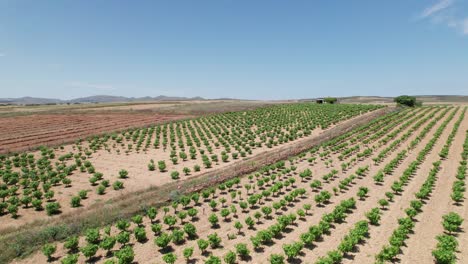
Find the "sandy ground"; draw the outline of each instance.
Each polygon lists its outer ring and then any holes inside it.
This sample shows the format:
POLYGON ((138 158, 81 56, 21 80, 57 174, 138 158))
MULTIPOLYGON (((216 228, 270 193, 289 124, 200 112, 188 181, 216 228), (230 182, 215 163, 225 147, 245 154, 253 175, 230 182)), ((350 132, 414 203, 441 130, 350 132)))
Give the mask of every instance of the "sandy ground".
MULTIPOLYGON (((347 218, 346 222, 336 225, 336 228, 332 232, 331 236, 325 236, 323 240, 316 244, 316 246, 311 250, 305 249, 305 255, 300 258, 306 263, 313 263, 321 256, 325 255, 329 250, 336 249, 342 239, 354 225, 358 221, 365 219, 364 213, 376 206, 378 200, 384 198, 384 194, 389 188, 393 182, 392 178, 398 176, 403 171, 405 167, 416 154, 419 149, 422 149, 425 143, 422 143, 412 154, 408 155, 395 171, 392 176, 387 176, 383 185, 375 185, 371 177, 376 174, 378 170, 382 169, 386 162, 396 157, 396 154, 407 147, 406 144, 402 144, 389 155, 385 160, 377 166, 373 166, 371 160, 369 159, 362 163, 370 166, 370 172, 364 181, 359 181, 342 196, 340 196, 340 200, 346 198, 355 197, 358 188, 362 186, 370 188, 369 197, 362 201, 357 201, 357 210, 347 218)), ((409 142, 415 138, 418 133, 422 130, 422 127, 415 131, 412 136, 405 142, 409 142)), ((298 239, 300 233, 298 233, 291 242, 298 239)), ((318 217, 315 223, 308 223, 308 225, 318 223, 319 219, 318 217)), ((307 231, 307 227, 301 231, 303 232, 307 231)), ((333 208, 329 208, 328 212, 331 212, 333 208)), ((277 250, 282 250, 279 246, 277 250)), ((372 262, 363 262, 367 264, 372 262)), ((357 263, 353 261, 352 263, 357 263)))
MULTIPOLYGON (((390 191, 390 186, 403 172, 430 140, 437 129, 449 116, 449 111, 426 135, 414 149, 412 149, 391 175, 386 175, 383 185, 375 185, 372 177, 400 152, 408 147, 409 142, 415 139, 432 119, 427 121, 412 133, 402 144, 398 145, 377 165, 371 160, 382 150, 410 130, 411 125, 402 131, 385 145, 379 145, 377 141, 400 127, 404 123, 397 119, 394 127, 371 143, 375 150, 372 155, 357 162, 347 172, 342 172, 339 167, 338 154, 333 154, 325 160, 333 159, 335 167, 329 167, 319 157, 314 164, 307 163, 307 158, 295 161, 298 173, 308 167, 313 171, 313 179, 319 179, 334 168, 340 171, 335 179, 327 183, 323 182, 323 189, 332 192, 332 188, 338 185, 339 181, 351 175, 359 167, 368 165, 370 169, 366 176, 359 178, 344 192, 332 197, 331 202, 324 207, 317 207, 313 199, 315 193, 310 190, 309 184, 311 180, 302 182, 297 175, 291 174, 297 179, 294 188, 289 188, 286 193, 296 188, 305 188, 307 193, 305 198, 300 198, 292 206, 279 212, 283 215, 295 212, 305 204, 312 204, 312 211, 303 219, 298 219, 296 224, 279 239, 274 239, 274 243, 258 252, 253 251, 249 239, 253 235, 276 222, 275 215, 270 219, 262 218, 252 231, 244 227, 239 235, 233 226, 238 219, 242 224, 248 216, 252 216, 259 208, 241 212, 236 199, 232 201, 228 194, 217 193, 216 201, 225 196, 228 205, 236 205, 239 214, 224 221, 217 212, 221 225, 217 228, 212 228, 207 220, 212 211, 206 202, 196 207, 199 211, 199 219, 194 221, 186 220, 195 224, 200 238, 205 238, 215 232, 222 238, 222 248, 207 250, 220 258, 230 250, 235 250, 236 243, 246 243, 251 251, 251 260, 238 262, 261 263, 268 263, 268 257, 273 253, 283 254, 282 245, 298 241, 300 234, 307 231, 310 226, 317 224, 323 214, 331 212, 340 201, 354 196, 357 201, 356 208, 347 218, 345 222, 335 225, 329 236, 324 236, 323 240, 315 243, 313 248, 304 248, 301 254, 293 263, 313 263, 330 250, 336 249, 341 240, 358 221, 365 219, 365 213, 371 209, 378 206, 377 201, 385 197, 385 192, 390 191), (370 191, 366 200, 357 200, 356 193, 360 186, 368 187, 370 191), (229 240, 227 235, 237 235, 234 239, 229 240)), ((433 193, 423 208, 423 212, 416 217, 418 221, 412 234, 406 242, 408 246, 403 248, 403 254, 399 255, 400 263, 433 263, 431 251, 435 246, 435 236, 442 233, 441 216, 450 211, 458 212, 468 218, 466 206, 454 206, 450 198, 451 187, 453 183, 468 125, 466 116, 460 126, 450 149, 448 159, 443 161, 433 193)), ((445 143, 463 109, 461 108, 448 124, 432 150, 421 165, 412 179, 406 185, 402 194, 395 196, 394 200, 383 213, 380 226, 370 226, 370 238, 349 258, 343 259, 343 263, 373 263, 376 255, 384 245, 388 244, 388 239, 397 225, 397 219, 405 216, 405 210, 426 178, 433 162, 439 159, 438 153, 445 143)), ((142 243, 132 240, 136 263, 162 263, 162 254, 154 243, 149 221, 144 220, 149 241, 142 243)), ((191 263, 202 263, 206 256, 202 256, 194 240, 186 240, 183 246, 174 246, 173 251, 178 257, 177 263, 183 263, 182 250, 187 247, 194 246, 194 254, 191 263)), ((468 241, 466 232, 462 232, 457 239, 460 243, 459 259, 463 264, 468 258, 466 246, 468 241)), ((45 257, 39 252, 26 259, 17 261, 14 263, 46 263, 45 257)), ((60 243, 55 255, 57 259, 67 254, 60 243)), ((95 262, 102 263, 107 259, 101 249, 95 262)), ((261 206, 270 205, 283 197, 281 196, 264 201, 261 206)), ((244 188, 240 188, 244 199, 249 195, 244 188)), ((161 223, 163 214, 161 210, 157 218, 161 223)), ((249 182, 248 178, 243 178, 241 186, 249 182)), ((357 155, 355 153, 345 160, 349 161, 357 155)), ((80 256, 80 264, 85 262, 84 256, 80 256)), ((466 220, 462 230, 467 231, 466 220)), ((86 244, 82 238, 81 245, 86 244)), ((113 234, 117 233, 114 226, 113 234)), ((436 116, 443 112, 439 111, 436 116)))
MULTIPOLYGON (((367 176, 361 179, 356 179, 354 184, 345 192, 333 197, 329 205, 322 207, 316 207, 313 201, 313 194, 308 186, 310 181, 301 182, 297 176, 296 187, 307 189, 307 198, 302 199, 286 210, 280 213, 285 214, 294 212, 304 204, 309 203, 314 205, 311 213, 303 220, 298 220, 298 224, 280 240, 275 240, 275 244, 264 248, 264 252, 252 252, 252 263, 266 263, 270 253, 283 253, 281 245, 298 240, 301 233, 307 230, 309 226, 316 224, 324 213, 330 212, 339 201, 355 196, 358 188, 362 186, 370 187, 369 197, 363 201, 357 201, 357 209, 349 216, 345 222, 336 226, 331 236, 327 236, 312 249, 304 249, 303 254, 298 261, 306 263, 311 263, 329 250, 335 248, 341 239, 354 224, 355 222, 364 218, 364 213, 376 206, 377 202, 384 194, 391 184, 414 158, 430 139, 437 128, 449 114, 448 112, 444 119, 440 120, 431 130, 416 148, 412 150, 391 176, 387 176, 383 185, 377 186, 373 183, 372 176, 399 152, 407 147, 407 143, 411 142, 427 124, 429 120, 418 129, 402 144, 397 147, 378 165, 373 165, 372 157, 377 155, 380 151, 406 132, 409 128, 402 130, 395 139, 390 141, 384 146, 377 146, 375 142, 373 143, 377 148, 373 155, 354 164, 353 168, 343 173, 339 173, 337 178, 328 184, 324 183, 323 189, 330 191, 339 181, 352 174, 358 167, 369 165, 370 171, 367 176)), ((373 254, 365 255, 365 249, 370 248, 370 252, 380 250, 381 246, 374 246, 374 244, 382 244, 387 241, 388 233, 392 233, 396 219, 412 198, 414 192, 424 180, 430 167, 432 159, 436 158, 438 151, 442 146, 450 131, 458 115, 457 114, 445 130, 434 149, 426 160, 414 179, 405 187, 405 191, 401 196, 397 196, 394 202, 385 213, 381 227, 371 227, 371 240, 365 246, 361 246, 361 250, 350 263, 373 263, 373 254), (382 230, 385 232, 375 233, 382 230)), ((248 215, 252 216, 255 210, 245 213, 241 213, 239 208, 238 216, 229 223, 221 222, 221 226, 213 230, 206 219, 212 210, 205 203, 199 209, 200 219, 195 222, 198 230, 199 238, 205 238, 209 234, 217 232, 223 240, 223 248, 212 251, 214 255, 221 256, 229 250, 234 250, 234 245, 241 242, 247 243, 250 249, 252 247, 248 238, 257 232, 252 230, 243 229, 244 234, 238 236, 234 239, 228 240, 226 235, 237 233, 232 226, 235 220, 243 221, 248 215)), ((134 249, 137 263, 159 263, 161 255, 152 241, 153 235, 149 235, 150 240, 142 244, 135 242, 134 249)), ((305 160, 298 162, 298 172, 306 168, 311 168, 315 179, 320 179, 321 175, 328 172, 333 168, 327 168, 323 161, 319 160, 313 166, 305 160)), ((189 246, 195 246, 194 263, 200 263, 205 257, 201 256, 195 241, 188 241, 181 247, 174 247, 175 253, 182 259, 182 249, 189 246)), ((266 219, 262 218, 261 222, 256 226, 257 230, 261 230, 276 222, 275 219, 266 219)), ((19 262, 29 263, 45 261, 44 256, 39 253, 29 258, 19 262)), ((60 245, 56 257, 64 256, 65 252, 60 245)), ((274 197, 269 201, 265 201, 265 205, 270 205, 281 197, 274 197)), ((97 262, 104 262, 103 252, 100 252, 97 262)), ((218 195, 217 199, 224 196, 231 202, 231 198, 225 193, 224 195, 218 195)), ((331 158, 338 164, 337 154, 333 154, 331 158)), ((146 223, 147 233, 151 234, 148 223, 146 223)), ((243 197, 246 197, 245 189, 242 189, 243 197)), ((244 178, 242 182, 247 182, 248 178, 244 178)), ((396 129, 398 126, 391 130, 387 134, 396 129)), ((158 218, 162 217, 162 211, 158 218)), ((81 257, 81 261, 85 260, 81 257)))
MULTIPOLYGON (((410 201, 415 199, 414 195, 419 189, 423 182, 424 182, 433 162, 438 160, 438 153, 445 143, 446 140, 451 131, 452 127, 459 115, 461 111, 459 111, 446 128, 434 147, 418 170, 415 177, 404 187, 404 191, 401 196, 396 196, 395 202, 391 203, 387 210, 383 214, 381 222, 379 226, 371 226, 370 231, 370 238, 365 245, 360 247, 358 252, 355 254, 353 259, 343 263, 373 263, 376 255, 380 251, 383 246, 387 244, 390 236, 398 224, 396 219, 407 216, 404 211, 409 205, 410 201)), ((398 178, 412 159, 407 159, 399 167, 397 171, 393 174, 394 179, 398 178)), ((427 136, 418 146, 418 148, 412 151, 412 155, 415 155, 426 145, 431 136, 427 136)), ((440 216, 435 219, 426 220, 433 224, 425 228, 431 228, 440 224, 439 222, 440 216)), ((404 263, 432 263, 432 259, 430 262, 418 262, 418 256, 412 257, 415 262, 401 262, 404 263)), ((411 252, 411 254, 431 254, 422 252, 411 252)), ((431 130, 431 134, 436 130, 438 125, 431 130)), ((430 209, 425 207, 422 211, 427 211, 430 209)), ((437 123, 440 125, 444 120, 441 120, 437 123)), ((457 161, 449 161, 453 165, 457 161)), ((440 177, 444 177, 442 173, 439 173, 440 177)), ((372 207, 378 206, 375 202, 372 207)), ((419 241, 418 235, 414 236, 419 241)), ((433 241, 434 237, 429 240, 433 241)), ((463 122, 466 124, 466 120, 463 122)))
POLYGON ((193 101, 161 101, 85 104, 38 105, 30 106, 12 105, 4 106, 0 105, 0 144, 0 153, 6 153, 30 150, 41 145, 54 146, 72 142, 77 139, 100 133, 115 131, 131 127, 140 127, 157 123, 163 121, 230 111, 239 111, 255 109, 259 107, 284 103, 288 101, 257 101, 235 100, 195 100, 193 101))
MULTIPOLYGON (((175 170, 181 172, 181 181, 190 177, 195 177, 201 173, 220 168, 241 160, 242 158, 234 160, 230 156, 230 161, 226 163, 220 161, 218 165, 214 163, 212 169, 205 169, 201 161, 201 156, 199 153, 196 160, 180 161, 177 165, 173 165, 169 160, 170 152, 159 149, 150 148, 146 153, 142 151, 138 153, 134 150, 127 156, 122 149, 121 154, 119 154, 113 149, 110 153, 104 150, 99 150, 89 158, 97 172, 102 172, 104 175, 104 179, 108 179, 111 185, 117 180, 124 182, 124 190, 114 191, 111 187, 107 189, 105 195, 97 195, 96 190, 97 186, 91 186, 89 179, 91 175, 77 171, 69 177, 72 179, 72 186, 68 188, 64 188, 60 186, 55 188, 55 200, 61 204, 63 213, 71 212, 76 209, 70 206, 71 197, 77 195, 78 191, 83 190, 88 190, 88 199, 82 200, 81 205, 85 208, 93 204, 115 198, 133 192, 146 189, 155 186, 160 186, 166 183, 173 182, 169 174, 175 170), (166 172, 153 171, 149 171, 147 166, 152 158, 156 164, 158 160, 166 160, 167 168, 166 172), (182 167, 188 167, 192 169, 195 164, 199 164, 202 168, 199 173, 192 172, 189 176, 182 175, 182 167), (118 179, 118 172, 122 169, 129 171, 129 177, 126 179, 118 179)), ((51 219, 42 211, 35 211, 34 208, 21 208, 19 212, 19 218, 15 219, 5 216, 2 217, 2 225, 0 229, 15 227, 43 219, 51 219)), ((253 149, 253 154, 246 157, 251 157, 259 153, 273 150, 280 147, 296 144, 300 144, 301 140, 317 136, 327 130, 332 129, 334 125, 325 130, 315 129, 310 136, 298 139, 294 141, 281 144, 270 149, 265 146, 253 149)), ((74 145, 66 145, 63 150, 56 150, 56 156, 58 157, 73 150, 74 145)), ((221 149, 214 149, 214 154, 220 154, 222 150, 221 149)), ((342 122, 353 122, 353 117, 352 119, 342 122)), ((55 218, 60 218, 58 214, 55 218)))
MULTIPOLYGON (((430 199, 424 207, 423 211, 416 218, 418 221, 414 229, 415 236, 410 236, 406 243, 407 245, 403 250, 401 261, 403 263, 430 263, 433 259, 431 252, 435 248, 437 243, 436 236, 443 233, 442 220, 441 216, 455 210, 455 207, 450 196, 453 182, 456 180, 455 176, 457 171, 458 165, 461 160, 460 154, 462 153, 466 130, 468 129, 468 122, 461 123, 456 136, 449 151, 449 157, 442 161, 440 172, 430 199)), ((435 151, 433 153, 439 153, 435 151)))

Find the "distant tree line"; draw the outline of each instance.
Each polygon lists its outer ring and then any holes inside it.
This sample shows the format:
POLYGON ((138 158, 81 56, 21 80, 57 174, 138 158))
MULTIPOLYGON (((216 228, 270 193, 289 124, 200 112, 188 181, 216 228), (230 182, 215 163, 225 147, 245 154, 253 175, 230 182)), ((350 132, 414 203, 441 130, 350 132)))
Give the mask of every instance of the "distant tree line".
POLYGON ((324 97, 324 102, 330 104, 335 104, 337 102, 337 98, 333 97, 326 97, 325 99, 324 97))
POLYGON ((403 106, 411 107, 420 106, 422 105, 422 102, 415 99, 417 98, 413 96, 403 95, 394 98, 394 103, 395 101, 398 105, 403 106))

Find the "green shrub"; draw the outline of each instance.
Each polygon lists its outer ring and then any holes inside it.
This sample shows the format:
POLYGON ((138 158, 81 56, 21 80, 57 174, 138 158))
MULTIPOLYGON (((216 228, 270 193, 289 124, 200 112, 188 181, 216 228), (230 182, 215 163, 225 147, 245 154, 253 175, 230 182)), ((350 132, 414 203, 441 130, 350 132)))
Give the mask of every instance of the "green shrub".
POLYGON ((71 206, 74 208, 81 206, 81 198, 79 196, 75 196, 71 198, 71 206))
POLYGON ((128 171, 127 171, 123 169, 119 171, 119 177, 123 179, 128 178, 128 171))
POLYGON ((56 251, 56 245, 50 244, 45 244, 42 249, 43 254, 46 256, 48 261, 51 261, 52 256, 56 251))
POLYGON ((86 241, 90 244, 99 244, 100 240, 100 233, 98 228, 91 228, 86 231, 86 241))
POLYGON ((240 243, 235 245, 236 251, 236 252, 240 257, 244 259, 248 257, 250 254, 250 252, 245 243, 240 243))
POLYGON ((189 248, 185 248, 183 251, 183 255, 187 262, 190 259, 193 254, 194 248, 192 247, 187 247, 189 248))
POLYGON ((270 256, 269 260, 271 264, 284 264, 284 256, 279 254, 274 254, 270 255, 270 256))
POLYGON ((78 250, 79 244, 79 238, 76 236, 72 236, 68 238, 64 244, 64 248, 68 249, 71 252, 76 252, 78 250))
POLYGON ((97 194, 100 195, 104 195, 105 193, 106 187, 102 185, 99 185, 97 189, 97 194))
POLYGON ((108 252, 115 246, 116 242, 116 241, 115 237, 109 236, 107 236, 101 241, 100 246, 100 247, 108 252))
POLYGON ((133 262, 134 258, 134 252, 132 247, 128 246, 124 246, 124 247, 115 253, 115 255, 119 261, 119 264, 130 264, 133 262))
POLYGON ((57 202, 53 202, 51 203, 47 203, 45 208, 47 213, 47 215, 51 216, 52 215, 60 213, 60 208, 61 208, 59 203, 57 202))
POLYGON ((127 231, 124 231, 120 232, 120 233, 116 235, 116 241, 122 245, 126 245, 130 240, 130 233, 127 231))
POLYGON ((146 232, 144 227, 136 227, 134 230, 134 235, 137 241, 141 243, 145 242, 147 239, 146 232))
POLYGON ((85 190, 80 190, 78 194, 78 196, 82 199, 86 199, 87 197, 87 191, 85 190))
POLYGON ((232 251, 228 251, 224 256, 224 262, 227 264, 232 264, 236 263, 236 258, 237 260, 236 254, 232 251))
POLYGON ((163 256, 162 258, 165 263, 170 264, 174 264, 176 262, 177 258, 175 254, 171 252, 172 253, 168 253, 164 255, 163 256))
POLYGON ((464 220, 458 214, 454 212, 451 212, 446 215, 443 216, 443 220, 442 224, 445 230, 449 232, 449 233, 456 232, 460 229, 459 228, 463 222, 464 220))
POLYGON ((124 188, 124 183, 120 181, 117 181, 112 184, 114 185, 112 185, 114 190, 119 190, 124 188))
POLYGON ((84 247, 83 246, 80 250, 83 254, 88 260, 94 257, 97 252, 98 248, 99 249, 98 245, 94 244, 89 244, 84 247))
POLYGON ((175 171, 172 171, 171 173, 171 177, 174 181, 175 180, 179 179, 179 172, 175 171))
POLYGON ((61 259, 61 264, 74 264, 78 263, 78 259, 79 255, 77 254, 70 254, 65 257, 61 259))

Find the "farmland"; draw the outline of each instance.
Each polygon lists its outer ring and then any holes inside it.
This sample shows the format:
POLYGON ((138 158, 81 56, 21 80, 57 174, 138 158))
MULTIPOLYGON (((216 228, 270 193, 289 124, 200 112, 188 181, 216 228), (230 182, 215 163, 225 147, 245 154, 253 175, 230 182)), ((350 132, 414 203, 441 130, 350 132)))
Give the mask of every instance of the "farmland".
POLYGON ((99 133, 103 133, 120 129, 145 126, 160 122, 177 119, 185 118, 187 116, 179 115, 165 115, 129 114, 100 114, 94 115, 72 114, 50 115, 32 115, 17 117, 8 117, 0 119, 0 125, 4 128, 0 135, 0 153, 24 151, 42 145, 58 145, 70 142, 77 138, 84 138, 99 133))
POLYGON ((62 146, 56 150, 43 147, 40 151, 15 155, 1 161, 3 186, 2 195, 5 201, 2 207, 3 212, 11 212, 2 216, 4 223, 3 228, 33 221, 63 212, 67 212, 92 205, 96 200, 107 199, 146 188, 188 178, 217 167, 222 167, 258 153, 317 133, 340 121, 379 108, 374 106, 360 106, 344 105, 336 107, 318 107, 312 104, 301 104, 292 106, 278 106, 246 112, 236 112, 130 130, 88 138, 88 140, 78 140, 75 144, 62 146))
MULTIPOLYGON (((468 236, 465 232, 468 212, 464 203, 466 167, 468 155, 468 125, 465 106, 431 106, 393 110, 369 122, 284 160, 273 162, 250 173, 238 175, 223 182, 194 192, 178 188, 171 192, 166 202, 155 206, 146 206, 130 217, 120 219, 111 224, 86 230, 79 236, 72 236, 41 246, 42 250, 26 258, 14 260, 19 263, 43 263, 47 262, 82 263, 89 261, 101 263, 185 263, 366 263, 398 261, 402 263, 430 263, 435 261, 468 259, 468 236)), ((77 210, 82 212, 103 200, 117 199, 152 186, 183 183, 204 173, 225 168, 264 153, 271 153, 284 146, 302 144, 306 139, 317 137, 339 125, 376 111, 382 107, 369 105, 320 105, 305 103, 273 106, 247 111, 233 112, 171 122, 92 137, 53 149, 44 147, 37 151, 2 157, 1 161, 2 185, 2 229, 25 225, 41 219, 58 219, 77 210)))
POLYGON ((148 126, 173 120, 179 120, 202 115, 232 111, 250 110, 276 103, 265 101, 233 101, 212 100, 208 101, 178 101, 156 102, 113 103, 68 105, 64 104, 58 105, 4 106, 0 106, 0 125, 2 129, 0 133, 0 154, 32 150, 40 146, 56 146, 74 142, 77 139, 109 132, 120 131, 132 128, 148 126))

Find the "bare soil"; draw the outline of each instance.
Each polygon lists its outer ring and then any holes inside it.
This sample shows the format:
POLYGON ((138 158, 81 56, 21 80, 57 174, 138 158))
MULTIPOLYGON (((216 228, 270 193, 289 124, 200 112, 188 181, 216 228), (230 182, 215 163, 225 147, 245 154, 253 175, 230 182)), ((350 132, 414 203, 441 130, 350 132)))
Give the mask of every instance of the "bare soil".
MULTIPOLYGON (((61 206, 61 214, 54 216, 47 216, 44 211, 37 211, 33 208, 22 208, 17 219, 3 216, 0 231, 15 229, 34 222, 46 221, 50 219, 59 219, 68 214, 81 213, 89 207, 99 208, 98 205, 117 200, 123 199, 131 194, 165 185, 174 182, 169 175, 173 171, 182 172, 183 167, 193 168, 196 163, 202 167, 200 172, 192 172, 188 175, 181 175, 178 188, 187 180, 199 177, 211 172, 222 173, 222 171, 239 163, 252 162, 260 162, 254 158, 262 155, 261 161, 265 164, 277 155, 279 150, 286 154, 291 153, 300 146, 321 136, 330 137, 340 133, 340 129, 334 129, 340 126, 354 126, 356 120, 361 119, 365 120, 382 112, 388 111, 387 108, 364 114, 331 126, 325 130, 319 129, 314 130, 309 136, 271 148, 264 146, 253 149, 253 154, 245 158, 231 159, 227 163, 221 162, 208 169, 203 168, 200 159, 181 161, 177 164, 166 163, 168 167, 165 172, 156 171, 149 171, 147 166, 152 158, 155 162, 162 160, 170 160, 170 153, 161 149, 150 149, 145 152, 132 152, 128 154, 119 153, 115 151, 109 152, 100 149, 89 158, 96 170, 104 174, 104 179, 109 180, 111 185, 117 180, 124 182, 124 189, 116 191, 109 187, 104 195, 98 195, 95 189, 89 182, 90 174, 77 171, 73 175, 69 176, 72 181, 71 187, 57 189, 54 198, 61 206), (70 204, 71 197, 76 195, 81 190, 88 190, 88 199, 82 200, 80 208, 72 208, 70 204), (127 179, 119 179, 119 172, 123 168, 130 174, 127 179)), ((71 151, 74 145, 65 145, 63 149, 56 149, 57 157, 71 151)), ((215 149, 214 154, 220 154, 221 149, 215 149)), ((237 171, 239 174, 242 169, 237 171)))
MULTIPOLYGON (((407 149, 409 143, 417 137, 430 120, 414 131, 410 137, 390 152, 377 166, 372 160, 381 151, 409 130, 411 126, 401 131, 398 136, 383 146, 374 141, 369 147, 375 148, 372 155, 352 163, 352 167, 346 171, 341 171, 338 154, 331 154, 332 166, 319 158, 313 163, 308 162, 306 158, 295 161, 296 171, 300 172, 307 168, 312 169, 313 179, 321 179, 321 176, 335 169, 340 171, 332 181, 323 183, 322 190, 327 190, 333 193, 332 188, 338 186, 338 182, 353 174, 358 167, 369 166, 369 172, 363 177, 356 178, 355 182, 345 191, 332 196, 329 204, 320 207, 316 206, 313 198, 316 193, 310 190, 310 180, 302 181, 296 176, 296 184, 285 192, 289 192, 295 188, 305 188, 307 193, 305 198, 299 198, 293 205, 281 210, 270 219, 262 217, 254 229, 246 229, 244 221, 247 217, 251 216, 263 206, 270 206, 283 197, 272 197, 256 208, 242 212, 238 206, 238 199, 232 200, 227 193, 218 193, 216 197, 217 202, 222 196, 228 200, 227 204, 237 206, 238 216, 231 216, 225 221, 217 213, 220 220, 220 227, 213 228, 207 220, 212 211, 207 202, 195 207, 200 211, 198 219, 185 221, 196 225, 198 237, 206 239, 209 234, 216 232, 222 239, 222 249, 208 249, 209 254, 221 257, 230 250, 236 251, 234 246, 239 243, 246 243, 251 251, 251 258, 246 260, 238 260, 238 263, 269 263, 268 259, 271 254, 283 254, 282 246, 299 240, 300 234, 306 232, 310 226, 318 223, 323 214, 330 213, 340 201, 353 197, 357 199, 356 208, 347 218, 345 222, 335 225, 329 236, 325 236, 311 248, 304 248, 301 255, 288 263, 314 263, 320 256, 324 256, 328 251, 336 249, 341 240, 358 221, 365 219, 365 213, 378 205, 377 201, 385 197, 385 193, 426 145, 440 125, 448 118, 450 111, 427 134, 414 149, 412 149, 391 175, 386 175, 384 184, 376 185, 372 177, 401 151, 407 149), (251 249, 250 237, 274 224, 278 216, 295 212, 305 204, 312 204, 312 210, 304 219, 300 219, 279 239, 274 239, 274 243, 257 252, 251 249), (356 194, 359 187, 368 187, 370 191, 364 200, 358 200, 356 194), (234 221, 241 221, 244 227, 239 235, 234 227, 234 221), (228 235, 233 235, 234 239, 228 239, 228 235)), ((435 246, 435 236, 442 233, 441 216, 450 211, 459 212, 465 219, 462 232, 457 238, 460 244, 459 261, 464 264, 468 259, 468 243, 467 226, 468 211, 466 206, 454 206, 450 198, 451 187, 454 180, 468 124, 467 117, 462 122, 450 149, 449 157, 443 161, 436 185, 430 199, 424 207, 422 213, 418 215, 414 232, 407 241, 407 245, 400 256, 399 263, 434 263, 430 252, 435 246)), ((374 263, 375 256, 386 243, 397 224, 397 219, 406 215, 404 209, 408 207, 410 202, 424 181, 434 162, 440 159, 438 155, 452 130, 453 126, 461 113, 460 109, 445 129, 432 150, 421 165, 412 179, 404 188, 402 195, 396 195, 393 202, 383 212, 382 219, 379 226, 370 226, 369 238, 348 258, 343 259, 342 263, 374 263)), ((149 240, 143 243, 131 240, 135 255, 135 263, 162 263, 162 254, 153 241, 154 236, 150 228, 150 222, 145 218, 145 225, 149 240)), ((184 263, 182 252, 184 248, 194 246, 194 254, 191 263, 203 263, 207 256, 200 253, 195 240, 186 240, 183 246, 174 246, 173 251, 178 257, 177 263, 184 263)), ((27 258, 13 263, 46 263, 46 258, 39 252, 27 258)), ((59 259, 67 254, 62 244, 58 244, 58 250, 53 256, 59 259)), ((102 263, 107 259, 105 251, 99 250, 95 262, 102 263)), ((102 155, 98 159, 108 160, 101 166, 112 166, 111 160, 102 155)), ((244 188, 240 188, 244 201, 249 195, 244 188)), ((402 121, 382 137, 399 128, 403 123, 402 121)), ((156 220, 162 222, 163 213, 161 209, 156 220)), ((247 178, 242 178, 241 186, 250 182, 247 178)), ((80 264, 85 262, 84 256, 80 256, 80 264)), ((136 163, 130 159, 126 166, 136 163)), ((144 172, 135 170, 135 175, 144 172)), ((81 237, 81 245, 86 244, 81 237)), ((118 231, 113 228, 113 235, 118 231)), ((145 175, 146 183, 149 176, 145 175)), ((355 143, 362 146, 361 142, 355 143)), ((119 250, 117 245, 114 250, 119 250)), ((350 157, 344 161, 350 161, 350 157)), ((182 226, 179 222, 177 226, 182 226)))
POLYGON ((16 152, 28 150, 42 145, 47 146, 54 146, 71 142, 77 139, 112 131, 121 130, 133 127, 140 127, 178 119, 187 118, 190 116, 178 115, 138 114, 130 114, 120 113, 118 114, 51 114, 38 115, 38 114, 22 116, 0 118, 0 127, 2 127, 0 134, 0 153, 16 152))

